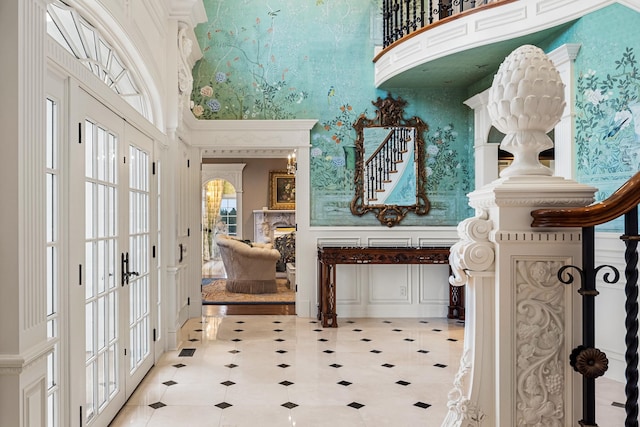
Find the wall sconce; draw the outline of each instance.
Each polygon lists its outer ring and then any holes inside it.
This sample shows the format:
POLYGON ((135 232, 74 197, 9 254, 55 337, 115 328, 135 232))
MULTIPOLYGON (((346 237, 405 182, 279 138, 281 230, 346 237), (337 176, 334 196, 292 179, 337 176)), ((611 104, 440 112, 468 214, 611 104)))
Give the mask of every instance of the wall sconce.
POLYGON ((297 163, 295 150, 294 152, 288 155, 287 166, 287 173, 290 174, 295 174, 297 170, 297 163))

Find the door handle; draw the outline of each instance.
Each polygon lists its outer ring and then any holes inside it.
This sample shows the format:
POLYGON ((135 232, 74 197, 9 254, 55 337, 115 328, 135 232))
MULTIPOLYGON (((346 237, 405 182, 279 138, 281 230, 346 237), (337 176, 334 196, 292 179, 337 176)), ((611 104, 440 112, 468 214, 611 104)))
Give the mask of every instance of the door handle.
POLYGON ((139 276, 139 272, 135 272, 129 271, 129 253, 127 252, 126 254, 124 253, 121 254, 121 285, 129 284, 130 277, 135 276, 139 276))

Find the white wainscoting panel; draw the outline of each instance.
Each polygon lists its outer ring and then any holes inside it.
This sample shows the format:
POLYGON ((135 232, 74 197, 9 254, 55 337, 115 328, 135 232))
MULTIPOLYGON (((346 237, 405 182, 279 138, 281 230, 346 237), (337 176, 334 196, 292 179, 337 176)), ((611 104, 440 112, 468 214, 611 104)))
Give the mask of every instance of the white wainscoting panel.
POLYGON ((369 296, 368 300, 370 304, 407 304, 411 303, 412 276, 413 265, 371 265, 366 267, 369 271, 369 296))

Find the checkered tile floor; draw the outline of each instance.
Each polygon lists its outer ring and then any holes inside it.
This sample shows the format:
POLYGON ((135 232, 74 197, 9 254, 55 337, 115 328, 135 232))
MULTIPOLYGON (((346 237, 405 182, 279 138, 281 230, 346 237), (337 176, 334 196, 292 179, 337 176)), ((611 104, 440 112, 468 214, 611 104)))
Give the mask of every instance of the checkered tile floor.
MULTIPOLYGON (((185 426, 254 427, 286 426, 369 427, 440 426, 447 410, 447 396, 458 368, 463 344, 463 326, 461 322, 444 319, 340 319, 340 328, 322 328, 317 321, 293 316, 221 316, 215 315, 189 320, 181 330, 183 346, 178 350, 165 353, 149 373, 110 426, 181 427, 185 426)), ((625 410, 619 406, 625 400, 623 384, 601 377, 597 382, 598 401, 597 416, 599 427, 616 427, 624 424, 625 410)))
POLYGON ((340 319, 340 328, 322 328, 318 321, 292 316, 251 316, 206 317, 189 320, 182 329, 184 346, 179 350, 165 353, 143 381, 111 426, 279 426, 438 426, 445 416, 447 396, 458 368, 462 347, 463 325, 460 321, 440 319, 340 319))

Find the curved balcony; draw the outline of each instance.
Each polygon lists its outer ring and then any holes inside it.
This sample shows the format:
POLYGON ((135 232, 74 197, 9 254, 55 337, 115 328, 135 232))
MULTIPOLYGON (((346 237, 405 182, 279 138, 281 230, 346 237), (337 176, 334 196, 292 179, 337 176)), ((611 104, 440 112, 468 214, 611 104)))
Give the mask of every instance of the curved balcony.
POLYGON ((539 44, 554 34, 563 31, 574 21, 586 14, 615 2, 610 0, 386 0, 383 6, 383 35, 385 47, 375 58, 375 85, 380 88, 403 87, 466 87, 496 71, 499 65, 510 52, 524 44, 539 44))

